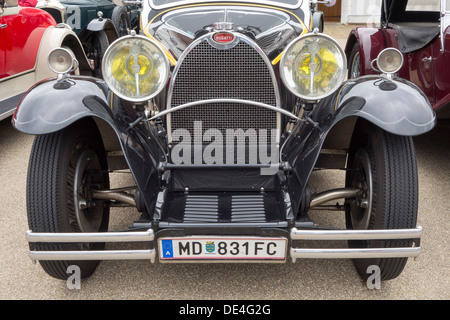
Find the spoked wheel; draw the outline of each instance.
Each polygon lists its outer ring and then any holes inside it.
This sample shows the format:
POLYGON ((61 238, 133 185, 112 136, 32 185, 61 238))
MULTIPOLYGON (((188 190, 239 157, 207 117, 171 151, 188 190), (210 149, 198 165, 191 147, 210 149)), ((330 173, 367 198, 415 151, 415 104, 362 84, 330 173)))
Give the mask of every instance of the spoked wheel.
MULTIPOLYGON (((346 186, 359 188, 363 190, 362 194, 355 199, 347 199, 346 204, 346 219, 347 229, 369 230, 374 229, 399 229, 416 227, 418 204, 418 176, 414 146, 411 138, 390 134, 367 122, 360 120, 356 127, 349 153, 348 168, 346 178, 346 186)), ((364 278, 368 277, 368 267, 372 265, 379 266, 381 273, 381 281, 396 278, 403 270, 408 258, 377 258, 375 259, 354 259, 354 263, 359 274, 364 278)), ((349 241, 349 247, 360 248, 412 247, 412 240, 368 241, 354 241, 349 241)))
POLYGON ((117 33, 119 37, 121 37, 127 35, 130 28, 131 28, 126 8, 122 6, 116 6, 113 11, 111 18, 116 28, 117 33))
MULTIPOLYGON (((98 232, 107 231, 109 218, 109 205, 103 201, 92 199, 92 190, 109 189, 109 177, 107 169, 105 152, 98 132, 93 122, 81 122, 57 132, 45 135, 37 136, 32 147, 29 165, 27 183, 27 204, 29 228, 34 232, 98 232)), ((68 279, 67 268, 72 265, 77 265, 80 269, 82 279, 91 276, 100 261, 40 261, 41 266, 50 276, 60 279, 68 279)), ((100 250, 104 248, 104 242, 93 244, 35 244, 32 249, 40 251, 85 250, 100 250)))
POLYGON ((360 76, 361 74, 361 63, 360 59, 359 46, 356 42, 352 49, 349 59, 348 75, 348 79, 356 78, 360 76))
POLYGON ((102 72, 101 67, 103 56, 107 49, 109 45, 109 41, 107 35, 105 31, 101 30, 102 31, 97 31, 92 33, 85 43, 83 43, 86 52, 89 59, 93 61, 93 65, 94 69, 93 71, 95 77, 102 78, 102 72))

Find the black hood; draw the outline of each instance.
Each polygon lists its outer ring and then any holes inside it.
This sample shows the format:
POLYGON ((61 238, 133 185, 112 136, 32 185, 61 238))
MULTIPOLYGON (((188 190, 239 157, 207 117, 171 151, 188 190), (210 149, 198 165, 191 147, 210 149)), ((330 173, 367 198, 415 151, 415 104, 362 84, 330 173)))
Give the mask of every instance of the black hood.
POLYGON ((289 13, 279 10, 265 8, 242 6, 208 6, 197 7, 174 10, 160 16, 152 22, 147 31, 151 34, 158 40, 178 59, 184 50, 197 38, 207 33, 214 31, 214 24, 218 22, 231 22, 233 25, 233 32, 238 32, 243 34, 254 40, 264 51, 270 57, 276 55, 284 49, 289 42, 303 32, 304 26, 293 18, 289 13))

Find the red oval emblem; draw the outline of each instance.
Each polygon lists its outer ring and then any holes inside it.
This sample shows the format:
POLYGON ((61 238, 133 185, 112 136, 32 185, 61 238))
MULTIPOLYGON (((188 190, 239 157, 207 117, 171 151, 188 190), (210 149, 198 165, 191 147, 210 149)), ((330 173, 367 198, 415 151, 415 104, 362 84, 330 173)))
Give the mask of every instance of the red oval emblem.
POLYGON ((234 36, 233 34, 224 32, 222 32, 214 34, 213 38, 216 42, 221 43, 229 43, 233 41, 234 40, 234 36))

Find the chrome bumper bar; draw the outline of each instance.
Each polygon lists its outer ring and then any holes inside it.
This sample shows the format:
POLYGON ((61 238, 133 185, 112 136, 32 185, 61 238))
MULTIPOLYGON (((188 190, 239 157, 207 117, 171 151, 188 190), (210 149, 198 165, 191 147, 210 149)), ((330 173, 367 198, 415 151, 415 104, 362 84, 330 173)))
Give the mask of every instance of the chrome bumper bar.
MULTIPOLYGON (((386 240, 415 239, 419 242, 423 232, 422 227, 418 227, 413 229, 394 229, 372 230, 299 230, 295 228, 291 228, 290 236, 292 240, 386 240)), ((411 257, 416 257, 420 255, 421 251, 421 246, 415 247, 401 247, 379 248, 344 248, 336 249, 322 248, 318 249, 298 248, 291 248, 289 252, 294 263, 297 258, 388 258, 411 257)))
MULTIPOLYGON (((306 230, 294 228, 290 229, 290 239, 306 241, 312 240, 385 240, 414 239, 418 245, 423 232, 421 227, 410 229, 366 230, 306 230)), ((414 247, 364 248, 323 248, 315 249, 290 247, 290 255, 294 263, 297 258, 383 258, 416 257, 421 254, 421 246, 414 247)), ((31 231, 26 231, 26 238, 29 243, 71 243, 122 242, 152 242, 156 239, 153 229, 142 232, 116 232, 94 233, 35 233, 31 231)), ((145 250, 120 250, 82 251, 30 251, 29 255, 32 260, 133 260, 137 259, 155 261, 156 253, 155 248, 145 250)))
MULTIPOLYGON (((26 231, 26 238, 28 242, 33 243, 87 243, 110 242, 152 242, 155 238, 153 228, 143 232, 116 232, 94 233, 34 233, 31 231, 26 231)), ((83 251, 30 251, 29 255, 32 260, 139 260, 145 260, 149 259, 151 262, 155 262, 156 253, 155 249, 149 249, 147 250, 109 250, 93 251, 89 250, 83 251)))

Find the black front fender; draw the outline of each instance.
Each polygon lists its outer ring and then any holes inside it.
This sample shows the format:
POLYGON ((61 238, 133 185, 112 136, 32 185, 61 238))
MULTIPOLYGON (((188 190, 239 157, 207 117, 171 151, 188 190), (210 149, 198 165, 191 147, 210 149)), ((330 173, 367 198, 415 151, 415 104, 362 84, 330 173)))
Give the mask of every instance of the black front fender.
POLYGON ((91 20, 89 24, 80 32, 79 37, 82 43, 91 37, 92 34, 96 32, 103 31, 106 33, 109 43, 113 42, 119 38, 116 28, 113 22, 109 19, 104 18, 100 19, 95 19, 91 20))
POLYGON ((283 156, 293 170, 289 183, 295 211, 300 205, 301 199, 310 176, 317 163, 321 150, 330 134, 338 136, 339 146, 327 146, 327 148, 344 149, 349 146, 356 121, 343 121, 347 119, 353 120, 363 118, 386 131, 396 135, 414 136, 429 132, 436 124, 436 116, 426 96, 414 84, 402 79, 389 80, 376 76, 367 76, 345 82, 339 90, 327 98, 320 101, 314 108, 310 115, 312 121, 307 124, 299 125, 288 140, 284 149, 283 156))
MULTIPOLYGON (((323 144, 334 127, 344 122, 343 120, 351 118, 363 118, 384 130, 396 135, 411 136, 419 135, 429 131, 436 125, 436 116, 426 96, 413 84, 403 79, 389 80, 376 76, 367 76, 345 82, 339 90, 316 105, 310 115, 311 120, 308 124, 298 126, 294 133, 295 139, 290 138, 284 154, 293 167, 306 159, 310 159, 306 166, 302 163, 303 170, 310 172, 314 166, 323 144)), ((345 132, 334 132, 335 135, 346 135, 340 139, 340 145, 347 145, 350 141, 353 128, 348 125, 344 125, 345 132)), ((355 121, 347 121, 350 126, 354 125, 355 121)))
POLYGON ((86 117, 98 117, 113 125, 112 114, 108 105, 108 90, 105 84, 101 81, 93 78, 85 77, 75 77, 59 81, 52 79, 45 80, 33 86, 23 97, 12 119, 12 124, 16 129, 25 133, 34 135, 51 133, 63 129, 79 119, 86 117))
POLYGON ((147 138, 146 134, 131 128, 129 124, 136 120, 136 113, 132 106, 119 105, 119 102, 113 103, 113 96, 103 81, 88 77, 72 77, 58 81, 54 79, 42 81, 34 86, 25 94, 14 115, 12 121, 13 126, 18 130, 33 135, 49 134, 67 128, 72 124, 84 118, 93 118, 97 124, 105 146, 114 145, 111 140, 117 141, 117 149, 106 148, 106 151, 122 151, 126 162, 142 195, 145 195, 143 199, 146 208, 152 208, 154 200, 159 189, 159 180, 157 168, 160 155, 155 141, 147 138))
POLYGON ((346 82, 336 94, 331 97, 331 101, 327 99, 326 104, 319 106, 315 112, 315 117, 322 126, 327 128, 332 126, 343 118, 351 116, 361 117, 371 122, 384 130, 396 135, 413 136, 419 135, 427 132, 435 126, 436 122, 436 117, 429 101, 420 89, 410 82, 400 78, 390 80, 376 76, 368 76, 346 82))

